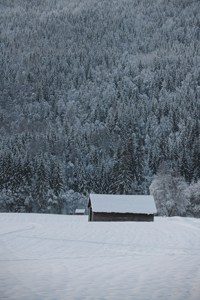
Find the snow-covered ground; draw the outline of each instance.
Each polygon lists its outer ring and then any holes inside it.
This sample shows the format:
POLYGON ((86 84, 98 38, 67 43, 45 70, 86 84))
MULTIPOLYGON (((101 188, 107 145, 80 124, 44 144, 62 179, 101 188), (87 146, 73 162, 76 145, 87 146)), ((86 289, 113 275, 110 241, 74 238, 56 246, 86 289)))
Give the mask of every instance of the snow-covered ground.
POLYGON ((176 217, 172 218, 164 218, 156 217, 154 222, 150 223, 126 222, 87 222, 87 216, 44 215, 34 214, 5 214, 0 214, 0 299, 27 300, 49 299, 82 300, 101 300, 105 299, 120 300, 134 300, 165 299, 182 300, 187 299, 200 300, 200 219, 193 219, 176 217))

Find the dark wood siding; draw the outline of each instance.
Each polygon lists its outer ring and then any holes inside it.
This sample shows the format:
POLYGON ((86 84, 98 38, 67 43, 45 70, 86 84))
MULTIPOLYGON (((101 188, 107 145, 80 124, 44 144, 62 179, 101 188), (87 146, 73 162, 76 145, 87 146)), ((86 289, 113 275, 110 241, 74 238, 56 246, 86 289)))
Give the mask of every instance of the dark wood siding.
POLYGON ((92 217, 91 221, 142 221, 149 222, 154 221, 154 216, 153 214, 147 215, 149 214, 143 214, 125 213, 107 213, 101 212, 103 213, 97 212, 92 212, 92 217))

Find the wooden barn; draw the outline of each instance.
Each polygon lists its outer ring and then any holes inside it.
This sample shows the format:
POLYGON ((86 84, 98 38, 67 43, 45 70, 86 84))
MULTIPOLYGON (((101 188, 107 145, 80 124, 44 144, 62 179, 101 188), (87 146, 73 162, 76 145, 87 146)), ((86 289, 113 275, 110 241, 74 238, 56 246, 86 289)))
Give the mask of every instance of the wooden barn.
POLYGON ((76 209, 75 214, 78 215, 84 215, 85 213, 85 209, 76 209))
POLYGON ((154 214, 157 212, 153 196, 145 195, 118 195, 90 194, 88 202, 88 206, 89 212, 88 221, 143 221, 147 222, 154 221, 154 214))

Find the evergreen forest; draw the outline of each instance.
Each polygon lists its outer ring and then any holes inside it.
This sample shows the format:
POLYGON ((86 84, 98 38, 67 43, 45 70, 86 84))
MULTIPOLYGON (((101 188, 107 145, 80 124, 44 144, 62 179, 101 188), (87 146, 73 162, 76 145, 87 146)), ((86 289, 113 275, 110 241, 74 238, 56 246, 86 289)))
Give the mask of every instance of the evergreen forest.
POLYGON ((200 217, 200 0, 0 0, 0 212, 33 212, 73 214, 76 208, 86 208, 88 193, 137 194, 153 194, 157 204, 158 214, 170 216, 176 215, 200 217))

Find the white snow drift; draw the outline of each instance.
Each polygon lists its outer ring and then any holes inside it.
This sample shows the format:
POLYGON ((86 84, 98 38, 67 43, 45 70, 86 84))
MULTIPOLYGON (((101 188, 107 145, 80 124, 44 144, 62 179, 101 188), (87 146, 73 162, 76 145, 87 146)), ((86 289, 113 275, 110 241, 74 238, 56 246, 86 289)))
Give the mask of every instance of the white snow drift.
POLYGON ((151 299, 200 300, 200 220, 179 217, 169 218, 156 217, 154 222, 87 222, 87 216, 46 215, 30 214, 10 214, 0 214, 0 298, 12 300, 35 300, 40 299, 87 300, 102 299, 117 300, 147 300, 151 299))

